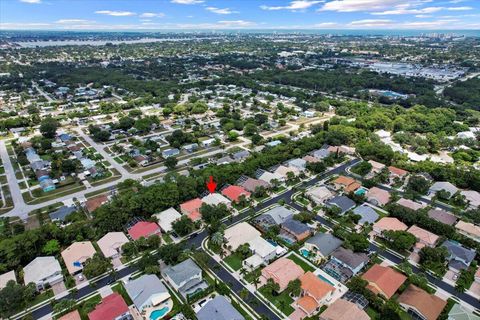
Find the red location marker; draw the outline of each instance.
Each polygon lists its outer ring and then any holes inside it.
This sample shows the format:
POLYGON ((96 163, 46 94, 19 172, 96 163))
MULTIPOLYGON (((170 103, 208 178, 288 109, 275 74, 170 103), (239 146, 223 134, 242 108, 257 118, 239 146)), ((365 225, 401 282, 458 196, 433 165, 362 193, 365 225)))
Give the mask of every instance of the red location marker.
POLYGON ((210 176, 210 178, 206 185, 207 185, 207 187, 210 193, 216 192, 215 191, 217 184, 215 181, 214 183, 213 176, 210 176))

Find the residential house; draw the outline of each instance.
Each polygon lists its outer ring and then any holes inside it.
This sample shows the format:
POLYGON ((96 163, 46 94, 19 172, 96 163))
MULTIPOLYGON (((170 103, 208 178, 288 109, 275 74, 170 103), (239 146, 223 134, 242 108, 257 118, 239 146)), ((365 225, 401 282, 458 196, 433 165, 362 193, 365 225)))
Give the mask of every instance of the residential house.
POLYGON ((457 218, 455 215, 451 214, 444 210, 440 209, 432 209, 428 211, 428 217, 444 224, 449 225, 451 226, 455 224, 457 220, 457 218))
POLYGON ((362 279, 368 281, 367 288, 374 293, 383 295, 386 299, 390 299, 400 287, 407 279, 407 277, 401 273, 389 267, 382 266, 378 264, 374 264, 373 266, 362 275, 362 279))
POLYGON ((356 253, 349 249, 347 249, 340 247, 331 254, 331 259, 325 267, 325 271, 331 275, 335 278, 341 281, 344 279, 348 279, 355 275, 367 264, 369 260, 368 256, 364 253, 356 253))
POLYGON ((198 198, 197 198, 190 200, 181 204, 180 205, 180 212, 185 215, 186 215, 193 221, 197 221, 201 219, 200 209, 203 204, 202 200, 198 198))
POLYGON ((380 173, 386 166, 383 164, 379 162, 372 160, 367 161, 369 162, 372 167, 371 171, 371 175, 375 175, 380 173))
POLYGON ((184 150, 188 152, 189 153, 191 153, 197 150, 199 146, 198 145, 197 143, 193 143, 191 144, 185 145, 181 148, 184 150))
POLYGON ((270 147, 274 147, 281 144, 282 142, 279 140, 274 140, 272 141, 271 141, 265 144, 265 146, 270 147))
POLYGON ((159 310, 166 307, 171 307, 171 297, 168 290, 162 282, 156 275, 150 274, 146 274, 128 282, 124 286, 126 291, 138 311, 142 314, 145 319, 154 319, 151 315, 155 310, 159 310))
POLYGON ((251 251, 253 255, 243 261, 242 263, 246 269, 250 270, 254 270, 258 268, 258 267, 262 265, 266 265, 276 257, 277 248, 271 244, 271 243, 259 236, 252 239, 247 242, 251 251))
POLYGON ((451 240, 447 240, 441 245, 446 248, 449 253, 448 260, 449 261, 448 265, 450 270, 457 274, 462 270, 466 270, 474 259, 476 255, 476 251, 472 249, 463 247, 458 243, 451 240))
POLYGON ((319 186, 308 190, 306 193, 306 196, 313 201, 318 205, 323 205, 327 200, 331 199, 334 195, 326 186, 319 186))
POLYGON ((246 150, 243 150, 236 152, 232 154, 232 157, 235 161, 239 162, 249 157, 250 153, 250 152, 246 150))
POLYGON ((326 206, 331 208, 332 207, 336 207, 340 209, 340 214, 342 215, 348 211, 354 208, 355 208, 356 204, 354 201, 349 198, 345 196, 336 196, 325 203, 326 206))
POLYGON ((203 280, 202 273, 202 269, 190 258, 186 260, 173 266, 168 266, 162 269, 162 275, 174 289, 178 291, 185 299, 194 294, 207 288, 208 288, 208 284, 203 280))
POLYGON ((293 219, 289 219, 284 222, 281 225, 280 237, 290 243, 298 242, 304 240, 310 236, 312 232, 311 228, 307 225, 297 220, 293 219))
POLYGON ((75 242, 67 248, 61 252, 61 255, 69 273, 72 275, 76 274, 82 270, 85 263, 87 259, 92 258, 96 251, 94 247, 90 241, 85 241, 83 242, 75 242))
POLYGON ((140 221, 138 222, 128 229, 128 233, 130 237, 132 240, 136 240, 142 237, 147 238, 154 235, 161 237, 161 231, 159 225, 154 222, 140 221))
POLYGON ((52 179, 48 178, 46 179, 44 179, 39 182, 40 186, 44 192, 49 192, 55 190, 56 188, 55 184, 52 179))
POLYGON ((123 232, 109 232, 97 241, 97 244, 100 250, 106 258, 116 259, 120 257, 122 253, 122 246, 129 241, 123 232))
POLYGON ((296 159, 292 159, 286 162, 286 164, 288 167, 292 167, 298 169, 299 171, 303 171, 306 169, 306 165, 307 163, 304 159, 298 158, 294 158, 296 159))
POLYGON ((300 170, 295 167, 288 167, 281 165, 274 170, 274 173, 280 176, 285 180, 288 179, 289 175, 289 173, 293 174, 293 176, 297 176, 300 174, 300 170))
POLYGON ((375 235, 380 236, 382 235, 383 231, 389 230, 394 231, 405 231, 409 228, 405 224, 396 218, 390 217, 383 217, 373 225, 373 231, 375 235))
POLYGON ((11 271, 4 273, 0 275, 0 290, 7 286, 5 285, 10 281, 14 281, 15 283, 17 282, 15 272, 16 271, 12 270, 11 271))
POLYGON ((476 241, 480 241, 480 227, 473 224, 474 223, 465 222, 461 220, 459 220, 455 227, 457 231, 466 236, 475 240, 476 241))
POLYGON ((391 197, 389 192, 385 190, 381 189, 377 187, 371 187, 366 194, 367 201, 376 206, 384 206, 389 203, 391 197))
POLYGON ((244 187, 234 185, 230 185, 221 191, 221 193, 233 202, 238 203, 240 200, 242 196, 246 199, 250 198, 251 193, 243 188, 244 187))
POLYGON ((322 160, 328 157, 330 153, 329 149, 328 151, 328 146, 325 146, 324 148, 316 150, 312 152, 312 156, 317 159, 322 160))
POLYGON ((74 310, 56 319, 59 320, 82 320, 82 319, 78 310, 74 310))
POLYGON ((335 290, 333 286, 326 282, 321 280, 318 276, 309 271, 304 274, 299 278, 301 282, 301 294, 300 298, 295 301, 295 305, 307 315, 305 316, 310 316, 318 312, 321 306, 329 303, 332 297, 335 290))
POLYGON ((458 303, 455 303, 451 309, 448 315, 448 320, 480 320, 480 316, 479 316, 475 314, 470 310, 466 307, 458 303))
POLYGON ((426 246, 431 247, 435 247, 440 237, 433 233, 419 227, 415 225, 413 225, 406 231, 415 236, 418 242, 416 244, 413 251, 417 252, 421 250, 422 248, 426 246))
POLYGON ((354 179, 353 178, 341 175, 333 181, 334 188, 337 190, 342 190, 355 183, 357 183, 358 182, 354 179))
POLYGON ((339 248, 342 245, 343 241, 337 238, 333 235, 329 233, 317 233, 312 237, 307 240, 304 244, 305 248, 315 255, 320 258, 325 258, 329 256, 333 252, 339 248))
POLYGON ((225 197, 218 193, 209 193, 208 195, 202 198, 202 202, 208 205, 215 206, 222 204, 227 205, 225 206, 229 207, 231 206, 231 202, 225 197))
POLYGON ((176 210, 174 208, 170 208, 168 209, 163 211, 159 213, 152 215, 157 218, 158 222, 158 224, 164 232, 169 232, 173 230, 172 226, 175 221, 181 218, 181 214, 176 210))
POLYGON ((390 183, 394 183, 397 180, 401 180, 405 179, 408 174, 408 171, 392 166, 388 166, 390 183))
POLYGON ((58 221, 62 222, 72 213, 77 211, 77 208, 74 206, 62 206, 53 212, 49 213, 49 216, 52 221, 58 221))
POLYGON ((473 209, 480 208, 480 193, 476 191, 470 190, 462 190, 464 191, 460 191, 460 194, 464 196, 466 201, 468 202, 468 207, 473 209))
POLYGON ((43 257, 37 257, 27 265, 23 268, 24 275, 24 279, 25 285, 30 283, 34 283, 38 291, 43 290, 55 284, 59 283, 63 281, 62 269, 58 261, 55 257, 51 256, 47 256, 43 257))
POLYGON ((411 317, 415 319, 430 320, 436 320, 439 316, 447 303, 443 300, 438 297, 423 290, 411 284, 410 284, 404 292, 399 296, 398 301, 400 305, 411 317))
POLYGON ((261 229, 266 231, 273 226, 278 226, 287 220, 293 217, 294 212, 282 206, 276 206, 261 215, 257 217, 253 220, 254 224, 261 229))
POLYGON ((219 295, 209 301, 197 312, 196 317, 199 320, 226 320, 224 319, 233 320, 246 320, 231 304, 224 296, 219 295))
POLYGON ((354 155, 355 153, 355 148, 346 146, 329 146, 328 149, 330 153, 341 154, 345 154, 354 155))
POLYGON ((367 313, 358 307, 355 303, 342 299, 338 299, 333 303, 323 312, 319 316, 319 320, 369 320, 370 318, 367 313))
POLYGON ((353 212, 355 215, 359 215, 361 217, 359 221, 358 222, 359 225, 362 225, 366 223, 371 224, 375 223, 375 222, 379 217, 378 213, 372 208, 366 204, 362 204, 354 209, 353 212))
POLYGON ((133 320, 133 318, 126 303, 120 294, 115 292, 103 298, 100 304, 96 305, 94 310, 88 313, 89 320, 133 320))
POLYGON ((215 143, 215 139, 214 138, 210 138, 200 142, 202 146, 203 147, 205 148, 210 147, 215 143))
POLYGON ((309 155, 307 155, 302 158, 307 164, 310 163, 316 163, 322 161, 317 158, 314 158, 316 157, 309 155))
POLYGON ((218 165, 222 165, 229 164, 234 162, 234 158, 233 160, 230 155, 225 155, 227 156, 222 157, 216 160, 218 161, 214 162, 218 165))
POLYGON ((304 274, 304 270, 289 258, 281 257, 264 268, 262 269, 260 281, 262 285, 267 284, 268 279, 272 279, 276 283, 279 285, 279 292, 285 290, 290 282, 299 278, 304 274))
POLYGON ((224 237, 227 245, 230 247, 232 252, 236 250, 239 246, 248 242, 258 237, 262 234, 256 229, 252 226, 246 222, 241 222, 231 227, 226 229, 224 233, 224 237))
POLYGON ((275 181, 279 183, 280 183, 286 180, 285 179, 282 175, 276 173, 272 173, 268 171, 264 171, 262 170, 261 169, 260 174, 257 175, 257 179, 264 181, 269 184, 273 186, 275 181))
POLYGON ((426 207, 427 205, 423 203, 413 201, 409 199, 401 198, 396 202, 399 205, 404 207, 405 208, 415 211, 417 211, 426 207))
POLYGON ((133 159, 138 165, 142 166, 146 166, 149 162, 148 157, 144 155, 136 155, 138 156, 134 156, 133 159))
POLYGON ((439 191, 443 191, 447 194, 448 194, 447 198, 449 199, 450 198, 458 192, 459 190, 456 186, 449 182, 443 181, 439 182, 435 182, 429 189, 428 194, 431 197, 435 196, 439 191))
POLYGON ((171 157, 176 156, 180 153, 180 150, 176 148, 171 148, 173 149, 167 149, 162 152, 162 157, 166 159, 167 158, 171 157))
POLYGON ((246 180, 238 184, 241 186, 247 191, 251 193, 255 192, 258 189, 256 188, 262 187, 266 189, 268 189, 272 186, 270 184, 262 180, 250 178, 247 178, 246 180))

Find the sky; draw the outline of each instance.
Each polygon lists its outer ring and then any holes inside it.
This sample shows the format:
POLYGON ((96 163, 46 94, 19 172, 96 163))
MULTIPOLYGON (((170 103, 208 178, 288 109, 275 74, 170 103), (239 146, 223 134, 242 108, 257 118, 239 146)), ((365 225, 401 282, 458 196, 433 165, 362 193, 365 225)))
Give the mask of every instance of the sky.
POLYGON ((144 31, 182 29, 194 31, 220 29, 374 29, 455 30, 480 29, 480 0, 296 0, 292 1, 284 0, 95 0, 0 0, 0 30, 20 29, 25 30, 106 30, 112 31, 133 30, 144 31))

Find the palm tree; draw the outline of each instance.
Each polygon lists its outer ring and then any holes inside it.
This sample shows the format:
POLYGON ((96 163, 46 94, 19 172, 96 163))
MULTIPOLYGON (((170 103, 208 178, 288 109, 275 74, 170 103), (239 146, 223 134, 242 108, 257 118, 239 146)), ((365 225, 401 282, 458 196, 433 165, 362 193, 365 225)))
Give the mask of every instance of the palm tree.
POLYGON ((246 288, 242 288, 244 289, 240 290, 239 295, 242 300, 246 300, 249 294, 249 292, 246 288))
POLYGON ((211 241, 214 245, 221 246, 224 240, 224 237, 222 233, 217 231, 211 237, 211 241))

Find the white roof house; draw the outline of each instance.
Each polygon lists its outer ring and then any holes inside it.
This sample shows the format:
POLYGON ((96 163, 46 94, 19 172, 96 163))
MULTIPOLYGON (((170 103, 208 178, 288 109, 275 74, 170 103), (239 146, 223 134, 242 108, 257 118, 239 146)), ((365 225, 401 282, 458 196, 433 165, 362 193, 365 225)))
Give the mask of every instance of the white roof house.
POLYGON ((323 186, 319 186, 311 189, 306 192, 306 195, 311 199, 317 204, 322 204, 327 200, 328 200, 334 196, 334 195, 327 187, 323 186))
POLYGON ((265 171, 257 178, 260 180, 262 180, 270 184, 272 180, 276 180, 279 182, 281 182, 285 180, 285 178, 281 175, 276 173, 272 173, 267 171, 265 171))
POLYGON ((218 193, 211 193, 201 199, 205 204, 217 206, 216 205, 224 204, 228 206, 230 205, 230 200, 229 200, 225 197, 222 195, 218 193))
POLYGON ((34 283, 39 291, 43 289, 48 285, 51 285, 59 282, 63 280, 62 270, 60 265, 58 261, 55 257, 51 256, 44 257, 37 257, 26 266, 23 268, 24 274, 24 282, 26 285, 30 283, 34 283))
POLYGON ((154 215, 158 220, 158 223, 164 232, 168 232, 172 231, 172 225, 176 220, 181 218, 181 214, 175 209, 174 208, 170 208, 154 215))
POLYGON ((263 259, 264 259, 270 256, 276 252, 276 247, 274 246, 269 242, 263 238, 259 236, 247 242, 249 243, 250 249, 254 254, 259 256, 263 259))
POLYGON ((17 282, 15 274, 16 273, 12 270, 10 271, 0 275, 0 290, 4 288, 7 284, 8 282, 12 280, 16 282, 17 282))
POLYGON ((465 190, 460 192, 465 198, 469 203, 469 206, 472 208, 476 208, 480 207, 480 193, 476 191, 470 190, 465 190))
POLYGON ((252 226, 246 222, 242 222, 235 225, 225 230, 224 237, 229 246, 231 246, 231 251, 235 251, 239 246, 248 242, 258 237, 262 234, 256 229, 252 226))
POLYGON ((110 232, 106 234, 96 242, 98 246, 106 258, 115 258, 120 255, 122 246, 129 241, 125 234, 122 232, 110 232))
POLYGON ((459 190, 456 186, 449 182, 443 181, 438 181, 440 182, 436 182, 430 187, 429 191, 429 195, 433 196, 434 195, 439 191, 441 190, 445 191, 449 193, 449 198, 456 194, 459 190))

